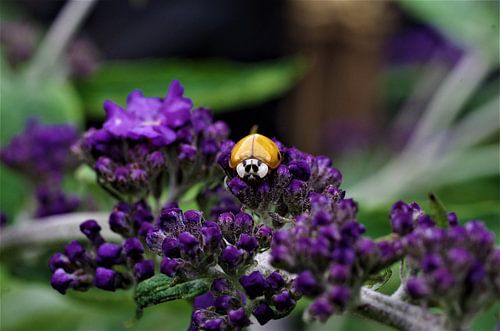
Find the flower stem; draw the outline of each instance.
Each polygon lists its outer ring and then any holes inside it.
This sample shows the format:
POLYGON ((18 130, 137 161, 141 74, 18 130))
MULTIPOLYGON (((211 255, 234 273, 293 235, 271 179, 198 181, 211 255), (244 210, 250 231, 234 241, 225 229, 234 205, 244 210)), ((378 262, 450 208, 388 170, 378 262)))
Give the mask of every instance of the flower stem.
POLYGON ((28 68, 27 73, 30 78, 41 78, 57 63, 62 53, 71 39, 78 29, 85 18, 97 0, 71 0, 66 3, 54 22, 51 26, 45 38, 43 39, 28 68))

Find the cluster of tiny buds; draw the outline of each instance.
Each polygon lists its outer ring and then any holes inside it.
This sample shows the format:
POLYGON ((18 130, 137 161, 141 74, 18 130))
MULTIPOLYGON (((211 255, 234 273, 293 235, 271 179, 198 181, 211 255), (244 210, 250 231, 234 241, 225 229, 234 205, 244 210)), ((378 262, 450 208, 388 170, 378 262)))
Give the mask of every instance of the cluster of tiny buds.
POLYGON ((63 294, 70 288, 77 290, 84 291, 93 286, 108 291, 113 291, 130 287, 134 281, 139 282, 154 276, 154 261, 143 258, 144 248, 140 240, 134 237, 128 238, 120 245, 106 242, 100 234, 101 228, 95 220, 88 220, 81 224, 80 229, 93 245, 88 250, 79 242, 75 240, 66 245, 64 253, 57 253, 50 258, 49 265, 52 272, 51 285, 58 291, 63 294))
POLYGON ((156 253, 163 256, 160 271, 168 276, 189 279, 205 276, 217 265, 227 274, 237 275, 243 272, 252 264, 257 253, 268 248, 272 237, 272 229, 264 225, 255 225, 253 219, 249 214, 242 212, 235 214, 231 212, 222 213, 215 221, 204 220, 200 211, 190 210, 183 212, 175 205, 167 205, 161 210, 156 230, 149 233, 147 237, 147 245, 156 253))
POLYGON ((240 330, 251 324, 250 315, 254 316, 259 324, 263 325, 273 319, 278 319, 288 315, 295 306, 299 296, 291 286, 292 282, 287 280, 282 274, 276 271, 272 272, 266 277, 259 271, 254 271, 247 275, 242 275, 239 279, 239 285, 225 278, 218 278, 213 281, 209 292, 196 298, 193 307, 192 319, 190 330, 240 330))
POLYGON ((444 228, 437 227, 429 215, 425 214, 417 204, 406 204, 400 201, 393 206, 391 213, 391 221, 394 231, 403 236, 402 241, 410 276, 406 281, 405 287, 409 296, 417 302, 427 305, 435 303, 443 309, 452 327, 467 325, 472 317, 483 307, 500 299, 500 249, 495 248, 495 236, 481 221, 470 221, 460 226, 455 213, 448 213, 448 227, 444 228))
POLYGON ((90 242, 91 246, 88 250, 78 241, 72 241, 65 248, 64 253, 57 253, 49 260, 49 267, 53 273, 51 283, 54 288, 63 294, 70 288, 77 290, 86 290, 93 286, 102 289, 112 291, 121 288, 126 288, 132 285, 134 281, 139 282, 154 276, 154 261, 143 257, 145 251, 142 243, 145 237, 153 228, 154 217, 148 205, 143 200, 134 204, 118 203, 114 208, 109 218, 109 225, 111 230, 122 236, 124 240, 121 245, 105 241, 101 234, 101 226, 94 220, 87 220, 80 225, 80 229, 90 242))
POLYGON ((298 274, 293 286, 296 292, 314 299, 308 310, 308 316, 313 319, 324 321, 334 314, 343 312, 349 303, 356 300, 359 294, 359 290, 368 277, 389 266, 401 256, 401 250, 400 243, 396 241, 384 241, 376 242, 362 236, 365 230, 363 225, 356 221, 357 206, 353 200, 344 198, 344 193, 332 186, 327 188, 323 194, 311 193, 309 197, 311 207, 310 212, 297 216, 293 227, 276 231, 273 238, 271 256, 273 265, 284 270, 298 274))

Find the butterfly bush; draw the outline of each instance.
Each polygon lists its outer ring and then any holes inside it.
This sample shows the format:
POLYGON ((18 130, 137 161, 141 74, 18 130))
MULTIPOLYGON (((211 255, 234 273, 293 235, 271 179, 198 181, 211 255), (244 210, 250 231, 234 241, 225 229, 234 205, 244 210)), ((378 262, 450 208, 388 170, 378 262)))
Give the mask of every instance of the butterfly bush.
POLYGON ((421 326, 407 320, 414 315, 422 316, 418 323, 442 317, 433 328, 449 330, 464 328, 475 314, 500 298, 500 252, 494 245, 495 237, 480 221, 473 221, 460 225, 454 213, 445 214, 447 227, 439 226, 439 215, 428 215, 416 204, 396 203, 391 210, 389 218, 393 233, 383 239, 370 238, 357 218, 358 204, 340 188, 342 176, 327 157, 308 154, 275 140, 282 157, 281 164, 264 178, 256 181, 241 179, 228 163, 234 142, 229 139, 226 123, 214 121, 209 109, 193 107, 192 101, 184 96, 180 83, 174 80, 164 98, 145 97, 140 91, 133 91, 128 97, 125 109, 110 101, 105 101, 106 120, 101 128, 88 130, 73 147, 73 151, 96 172, 99 184, 119 201, 109 215, 109 228, 121 238, 108 240, 101 235, 101 225, 94 220, 87 220, 79 226, 89 243, 73 241, 49 260, 52 286, 63 295, 70 289, 84 291, 92 287, 110 291, 134 287, 138 308, 177 298, 191 298, 193 305, 189 330, 241 330, 254 323, 264 324, 289 315, 303 296, 311 300, 305 311, 306 321, 325 321, 333 315, 352 309, 401 329, 416 330, 421 326), (378 299, 391 304, 373 301, 375 291, 365 287, 396 262, 403 264, 400 295, 391 297, 378 294, 378 299), (200 210, 182 208, 181 197, 188 191, 198 187, 195 199, 200 210), (202 284, 203 292, 174 292, 183 284, 195 284, 202 284), (429 311, 430 307, 439 307, 443 314, 437 315, 429 311))
POLYGON ((443 309, 448 319, 448 324, 455 329, 459 329, 463 325, 468 325, 473 316, 484 306, 494 302, 500 298, 500 249, 495 247, 495 234, 487 229, 482 222, 475 220, 467 222, 463 225, 459 224, 456 214, 450 212, 447 216, 448 228, 441 228, 416 204, 407 204, 400 201, 393 206, 391 212, 391 220, 393 231, 401 235, 410 275, 406 281, 405 288, 410 298, 423 305, 427 306, 436 305, 443 309))

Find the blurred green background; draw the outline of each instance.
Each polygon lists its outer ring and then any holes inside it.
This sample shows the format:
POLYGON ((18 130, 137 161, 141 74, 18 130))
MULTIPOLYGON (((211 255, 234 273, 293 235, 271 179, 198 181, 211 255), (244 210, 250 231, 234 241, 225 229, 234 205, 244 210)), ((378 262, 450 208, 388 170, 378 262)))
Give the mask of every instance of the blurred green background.
MULTIPOLYGON (((499 9, 497 1, 275 1, 270 3, 246 1, 236 4, 226 1, 208 4, 203 1, 119 0, 96 1, 54 62, 48 61, 40 51, 67 1, 16 1, 0 2, 1 31, 0 145, 4 146, 12 136, 21 131, 27 118, 36 116, 48 123, 71 122, 83 130, 103 121, 102 101, 109 99, 124 105, 126 94, 138 87, 148 96, 163 96, 171 79, 179 79, 196 105, 210 107, 217 118, 229 122, 234 140, 245 134, 257 123, 261 132, 312 153, 328 154, 344 175, 344 187, 360 204, 360 219, 374 238, 389 232, 387 213, 392 203, 399 199, 418 202, 427 209, 426 194, 435 192, 449 210, 457 212, 460 220, 481 219, 500 237, 499 72, 499 9)), ((188 302, 173 302, 146 309, 143 319, 133 323, 135 311, 131 293, 91 293, 62 296, 50 288, 45 260, 39 256, 33 261, 29 252, 1 251, 1 330, 124 330, 180 330, 187 327, 191 315, 188 302)), ((3 165, 0 170, 0 210, 8 215, 10 227, 16 227, 29 206, 29 185, 3 165)), ((300 318, 305 302, 288 319, 271 323, 267 330, 387 330, 391 329, 351 314, 335 317, 325 324, 303 325, 300 318)), ((65 184, 70 191, 100 193, 83 169, 65 184)), ((472 330, 493 330, 498 320, 499 304, 477 317, 472 330)), ((43 257, 61 247, 61 243, 53 242, 37 248, 43 257)), ((398 286, 396 265, 392 278, 381 290, 390 292, 398 286)), ((103 207, 112 202, 103 200, 103 207)))

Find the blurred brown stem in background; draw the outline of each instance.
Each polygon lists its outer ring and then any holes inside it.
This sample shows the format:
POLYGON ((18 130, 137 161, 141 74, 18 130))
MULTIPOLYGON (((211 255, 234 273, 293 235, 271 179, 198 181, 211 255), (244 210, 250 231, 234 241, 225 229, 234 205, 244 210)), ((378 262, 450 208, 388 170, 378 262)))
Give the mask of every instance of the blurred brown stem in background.
POLYGON ((283 133, 293 145, 312 153, 324 153, 331 152, 327 138, 336 136, 330 132, 334 125, 345 123, 359 124, 362 134, 367 134, 375 128, 381 117, 376 113, 377 101, 377 87, 381 64, 383 42, 395 19, 395 12, 391 1, 289 1, 290 33, 300 52, 305 54, 311 65, 310 69, 287 103, 282 115, 287 130, 283 133))

